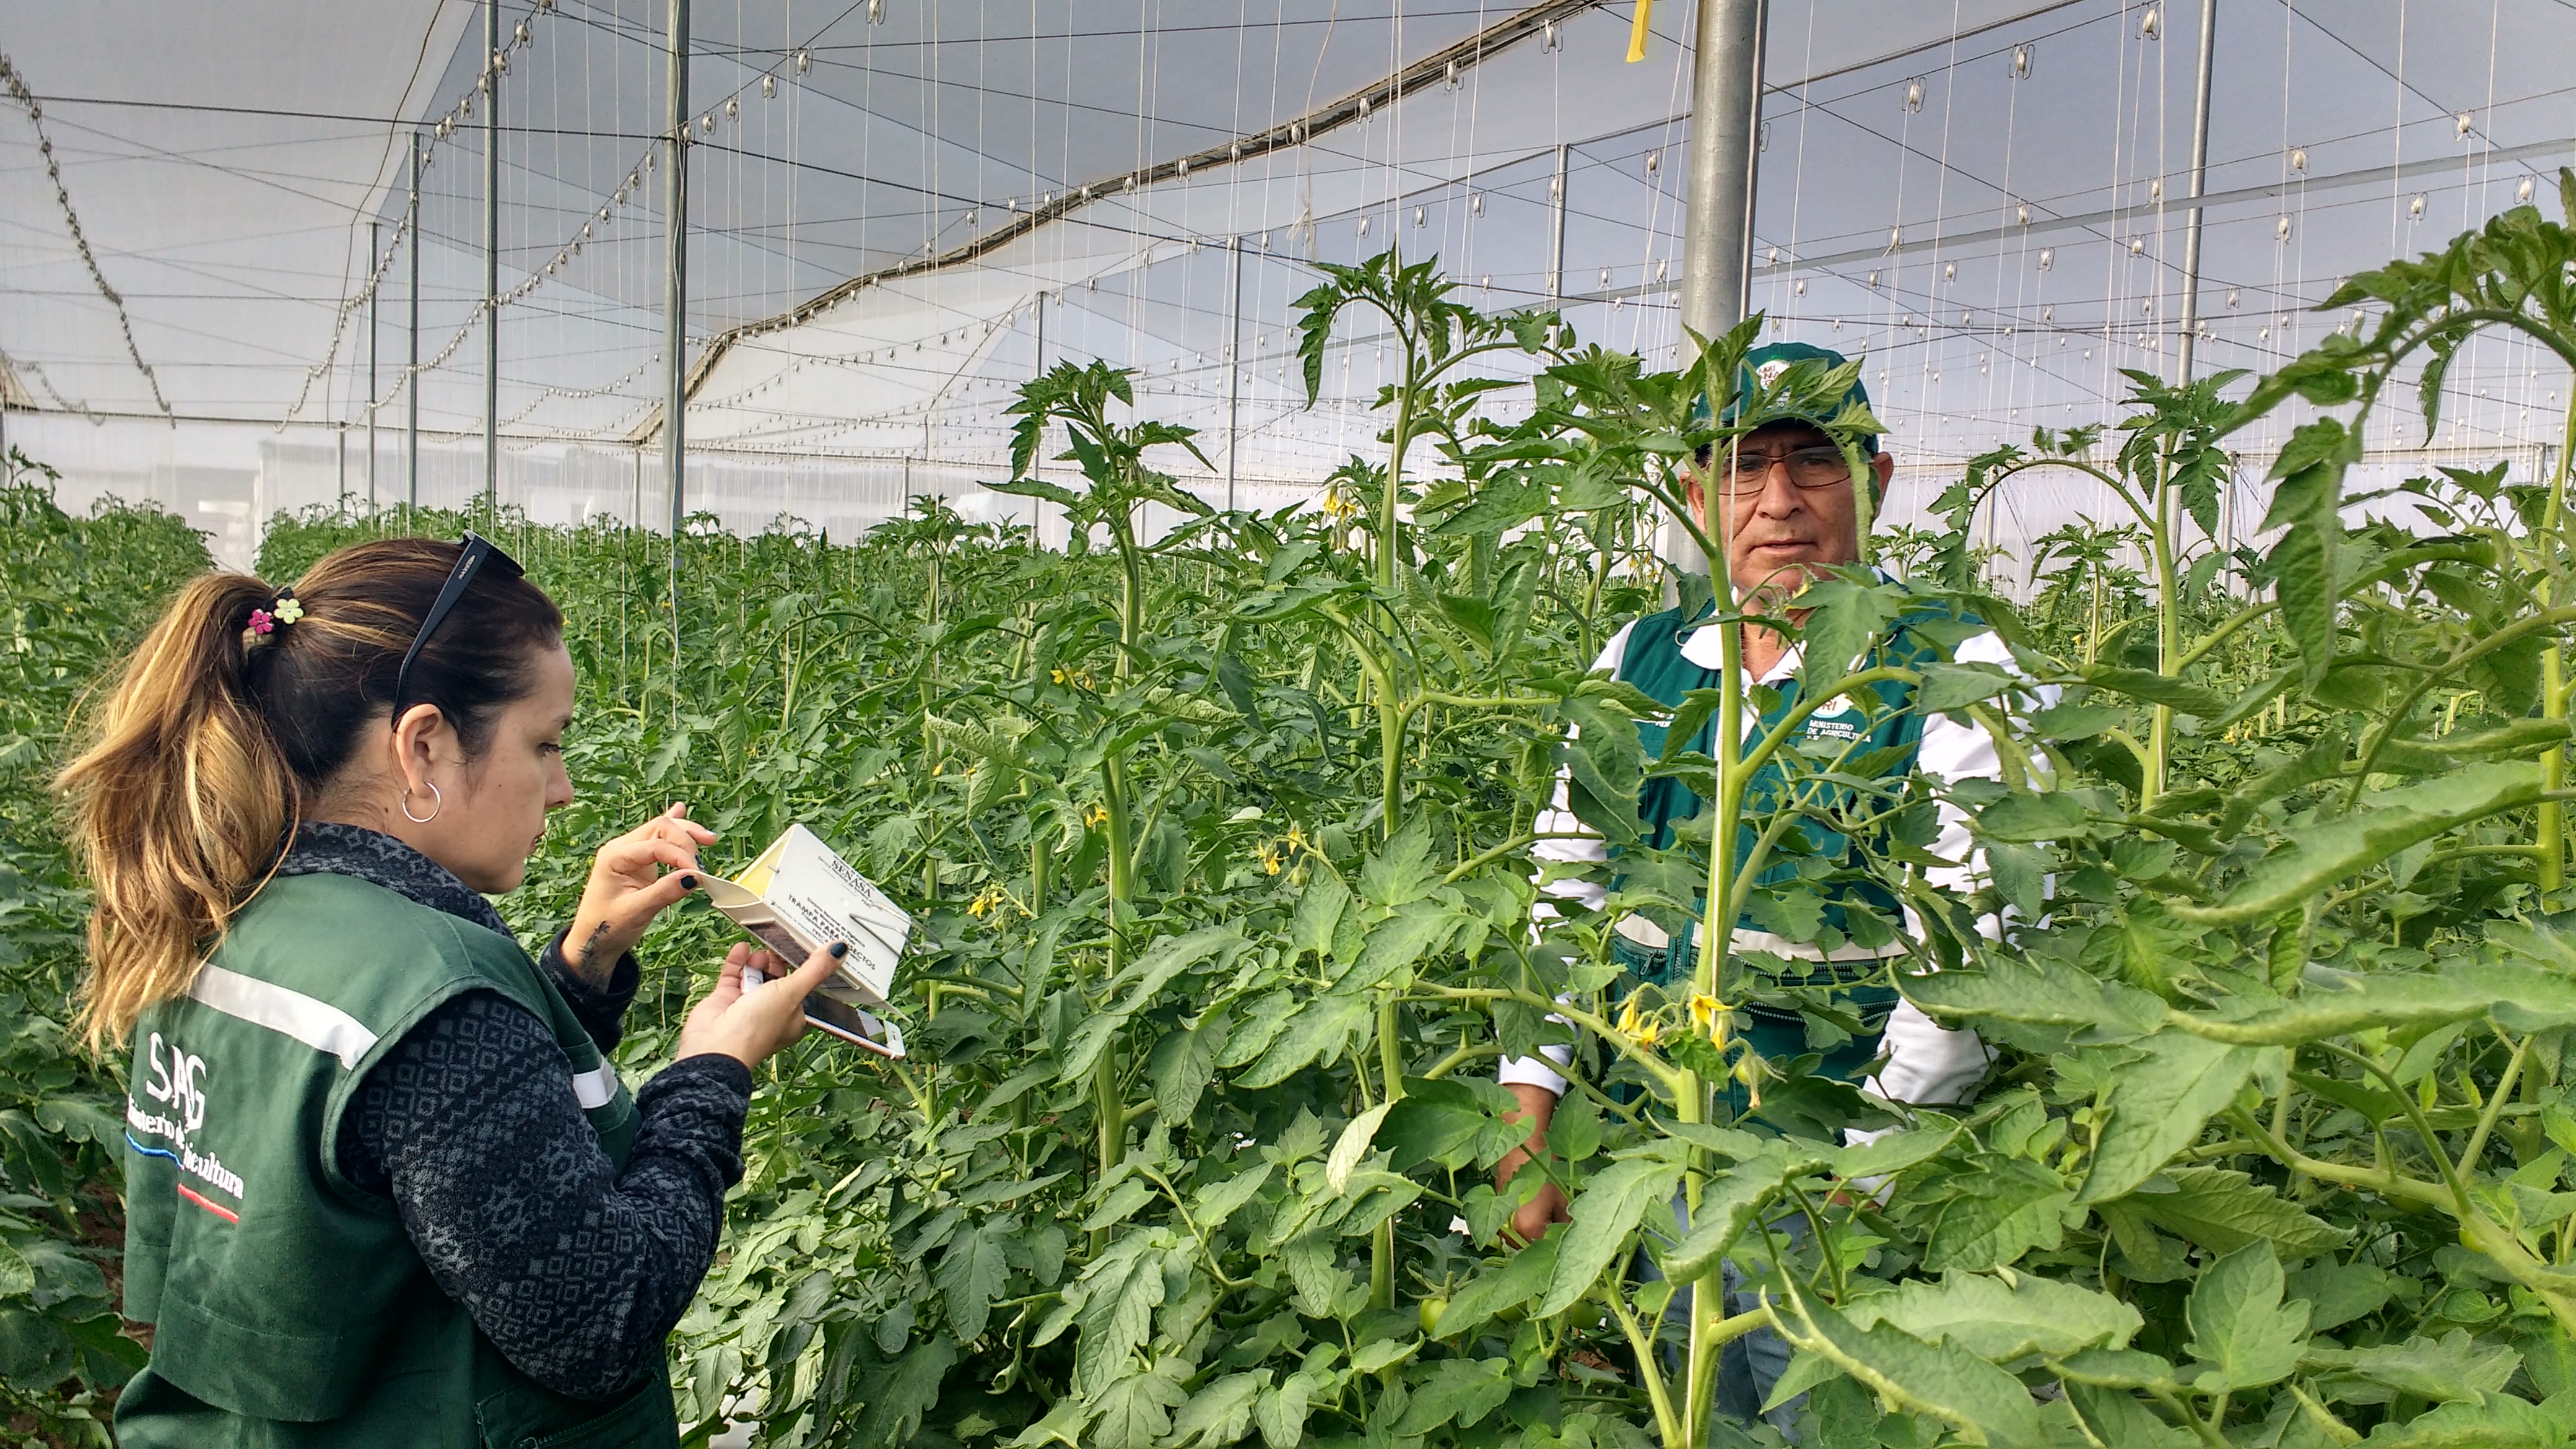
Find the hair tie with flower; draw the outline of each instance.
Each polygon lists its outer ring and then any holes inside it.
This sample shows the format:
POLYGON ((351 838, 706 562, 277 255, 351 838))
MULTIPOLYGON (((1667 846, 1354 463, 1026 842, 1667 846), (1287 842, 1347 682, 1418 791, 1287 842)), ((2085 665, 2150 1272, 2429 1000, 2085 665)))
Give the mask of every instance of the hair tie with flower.
POLYGON ((247 627, 250 633, 260 636, 271 636, 279 626, 292 626, 304 616, 304 609, 291 590, 281 590, 268 609, 254 608, 248 616, 247 627))

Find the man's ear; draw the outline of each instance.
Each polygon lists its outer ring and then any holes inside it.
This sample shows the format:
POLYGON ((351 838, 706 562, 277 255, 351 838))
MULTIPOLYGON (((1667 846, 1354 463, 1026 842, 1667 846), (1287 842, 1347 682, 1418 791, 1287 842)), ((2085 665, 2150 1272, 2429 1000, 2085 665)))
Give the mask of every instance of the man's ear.
POLYGON ((1895 467, 1895 461, 1891 454, 1883 451, 1876 454, 1872 460, 1872 467, 1875 481, 1873 493, 1873 515, 1883 509, 1888 496, 1890 483, 1895 467))

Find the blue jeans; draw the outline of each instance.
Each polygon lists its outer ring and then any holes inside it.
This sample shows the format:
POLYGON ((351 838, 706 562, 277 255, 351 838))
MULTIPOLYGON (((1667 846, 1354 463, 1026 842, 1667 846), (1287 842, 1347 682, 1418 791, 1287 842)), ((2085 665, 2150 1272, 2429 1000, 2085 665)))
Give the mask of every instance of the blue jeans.
MULTIPOLYGON (((1763 1421, 1794 1441, 1793 1427, 1806 1397, 1800 1394, 1766 1414, 1761 1407, 1791 1363, 1791 1347, 1775 1330, 1765 1326, 1737 1337, 1722 1347, 1718 1368, 1716 1406, 1722 1416, 1741 1425, 1763 1421)), ((1686 1349, 1695 1285, 1678 1288, 1667 1303, 1657 1335, 1657 1353, 1668 1375, 1678 1372, 1686 1349)), ((1730 1316, 1751 1311, 1761 1305, 1761 1294, 1745 1287, 1742 1269, 1730 1257, 1720 1264, 1721 1311, 1730 1316)), ((1787 1238, 1792 1246, 1804 1245, 1811 1233, 1803 1214, 1790 1213, 1763 1225, 1787 1238)), ((1663 1276, 1648 1254, 1640 1252, 1635 1262, 1640 1281, 1659 1281, 1663 1276)), ((1689 1228, 1687 1201, 1678 1193, 1671 1203, 1676 1221, 1685 1235, 1689 1228)))

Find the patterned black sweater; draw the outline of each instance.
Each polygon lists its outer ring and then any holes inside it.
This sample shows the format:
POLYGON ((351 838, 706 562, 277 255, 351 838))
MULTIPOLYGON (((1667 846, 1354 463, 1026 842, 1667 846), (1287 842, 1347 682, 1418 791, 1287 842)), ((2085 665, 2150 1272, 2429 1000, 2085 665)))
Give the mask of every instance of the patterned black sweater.
MULTIPOLYGON (((496 992, 471 992, 452 999, 419 1021, 365 1078, 335 1143, 341 1171, 353 1184, 392 1203, 432 1275, 513 1365, 550 1390, 595 1400, 621 1395, 663 1367, 664 1342, 713 1260, 725 1193, 742 1175, 740 1144, 752 1081, 743 1064, 722 1054, 693 1057, 664 1070, 636 1093, 641 1126, 622 1173, 606 1157, 568 1085, 569 1064, 544 1021, 496 992)), ((509 933, 490 903, 425 856, 378 832, 330 823, 303 825, 279 873, 344 873, 390 888, 419 903, 509 933)), ((540 959, 604 1054, 616 1045, 640 976, 632 955, 618 961, 604 989, 584 980, 563 960, 560 936, 540 959)))

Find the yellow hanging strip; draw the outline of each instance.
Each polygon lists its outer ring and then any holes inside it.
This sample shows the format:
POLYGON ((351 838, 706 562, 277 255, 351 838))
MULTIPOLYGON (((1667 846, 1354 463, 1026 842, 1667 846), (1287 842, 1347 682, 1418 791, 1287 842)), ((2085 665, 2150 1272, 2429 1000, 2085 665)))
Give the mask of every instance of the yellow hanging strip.
POLYGON ((1640 62, 1645 58, 1647 41, 1650 31, 1650 20, 1652 0, 1637 0, 1630 44, 1626 57, 1628 63, 1640 62))

